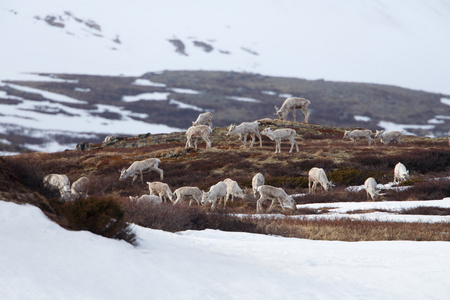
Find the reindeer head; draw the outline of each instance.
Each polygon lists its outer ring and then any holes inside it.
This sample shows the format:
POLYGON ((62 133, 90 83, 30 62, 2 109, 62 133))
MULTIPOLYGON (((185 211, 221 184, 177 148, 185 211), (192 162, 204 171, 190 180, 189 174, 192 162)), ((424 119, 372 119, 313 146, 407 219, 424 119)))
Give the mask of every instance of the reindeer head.
POLYGON ((231 124, 228 128, 228 132, 227 132, 226 136, 228 136, 232 134, 236 127, 236 126, 235 124, 231 124))
POLYGON ((121 170, 119 170, 120 174, 120 175, 119 181, 121 181, 129 177, 129 173, 126 172, 128 171, 124 168, 121 170))
POLYGON ((374 137, 374 138, 378 138, 379 136, 380 135, 385 132, 383 131, 385 130, 378 131, 377 129, 374 137))
POLYGON ((292 196, 288 195, 284 200, 283 203, 284 205, 293 210, 296 210, 296 203, 292 196))
POLYGON ((282 110, 280 109, 276 106, 274 106, 274 107, 276 111, 275 115, 278 115, 279 119, 284 120, 286 119, 288 112, 287 110, 282 110))

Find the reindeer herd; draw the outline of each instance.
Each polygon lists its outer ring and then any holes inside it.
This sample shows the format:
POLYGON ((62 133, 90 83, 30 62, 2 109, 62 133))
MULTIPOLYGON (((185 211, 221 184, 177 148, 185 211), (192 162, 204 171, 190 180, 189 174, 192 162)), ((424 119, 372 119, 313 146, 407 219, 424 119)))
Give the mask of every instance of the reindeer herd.
MULTIPOLYGON (((210 187, 209 191, 205 192, 194 186, 187 186, 181 187, 172 192, 168 184, 158 181, 148 182, 149 194, 138 197, 129 196, 131 201, 145 201, 157 204, 170 201, 175 205, 183 201, 189 200, 189 205, 195 202, 199 205, 211 204, 211 209, 215 209, 223 201, 225 209, 228 200, 233 201, 235 197, 244 199, 245 193, 234 180, 228 178, 210 187)), ((253 122, 244 122, 239 125, 232 124, 228 128, 227 136, 237 135, 242 142, 245 150, 248 136, 252 139, 250 147, 253 147, 257 136, 262 148, 262 140, 261 135, 265 135, 271 140, 275 141, 275 153, 281 153, 281 140, 289 140, 291 144, 289 153, 293 153, 294 145, 299 153, 298 143, 295 139, 296 131, 290 128, 284 128, 273 130, 267 127, 260 132, 258 120, 253 122)), ((88 177, 81 177, 71 185, 68 176, 60 174, 49 174, 43 178, 44 186, 59 191, 61 202, 74 201, 88 197, 89 181, 88 177)), ((279 204, 282 210, 286 208, 296 210, 294 199, 286 193, 283 189, 264 184, 265 180, 263 174, 259 173, 252 178, 252 189, 254 197, 259 196, 256 207, 257 212, 262 211, 264 201, 272 200, 269 211, 275 203, 279 204)), ((210 112, 200 113, 197 119, 186 131, 186 141, 185 148, 192 148, 197 149, 199 139, 205 140, 206 148, 211 148, 210 134, 213 132, 212 125, 213 114, 210 112)), ((153 171, 159 174, 162 181, 164 172, 158 165, 162 162, 156 158, 151 158, 140 161, 135 161, 127 168, 121 169, 119 181, 132 177, 131 184, 139 177, 142 185, 144 183, 143 174, 153 171)), ((359 140, 366 139, 369 145, 375 144, 374 138, 379 138, 383 144, 389 144, 393 141, 400 144, 402 133, 398 131, 386 132, 377 130, 373 139, 371 130, 354 130, 344 132, 344 139, 351 139, 356 146, 359 140)), ((296 108, 304 113, 304 123, 308 123, 310 113, 308 109, 310 101, 303 98, 287 98, 279 109, 275 105, 276 115, 283 120, 287 120, 288 113, 292 111, 294 123, 296 108)), ((326 192, 335 185, 328 180, 325 171, 321 168, 313 167, 308 174, 308 193, 314 194, 319 183, 326 192)), ((366 180, 364 184, 368 199, 376 200, 380 194, 377 188, 377 182, 371 177, 366 180)), ((409 179, 409 172, 404 165, 399 162, 394 168, 394 182, 400 182, 409 179)))

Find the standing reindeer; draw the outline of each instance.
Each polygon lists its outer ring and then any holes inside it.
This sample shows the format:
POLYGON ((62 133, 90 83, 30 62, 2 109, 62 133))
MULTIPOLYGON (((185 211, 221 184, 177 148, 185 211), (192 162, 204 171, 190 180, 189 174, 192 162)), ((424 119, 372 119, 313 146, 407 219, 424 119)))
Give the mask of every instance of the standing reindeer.
POLYGON ((275 107, 276 112, 281 120, 286 120, 288 115, 289 111, 291 111, 293 115, 293 121, 296 122, 296 118, 295 109, 299 109, 303 112, 304 116, 305 114, 304 123, 308 123, 309 115, 310 113, 308 109, 308 105, 311 104, 309 100, 302 98, 298 98, 292 97, 286 99, 280 109, 276 106, 275 107))
POLYGON ((163 170, 158 167, 160 160, 156 158, 150 158, 145 160, 133 162, 128 169, 123 168, 120 172, 121 174, 119 180, 120 181, 132 176, 132 185, 140 174, 141 183, 144 183, 143 178, 143 173, 154 171, 160 174, 160 179, 163 180, 163 170))

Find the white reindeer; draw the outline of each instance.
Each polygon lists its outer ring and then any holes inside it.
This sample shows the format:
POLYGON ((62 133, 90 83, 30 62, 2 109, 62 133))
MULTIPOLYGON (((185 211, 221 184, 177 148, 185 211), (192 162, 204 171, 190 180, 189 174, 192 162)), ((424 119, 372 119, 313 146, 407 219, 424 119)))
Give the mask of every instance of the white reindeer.
POLYGON ((221 181, 216 184, 210 187, 209 191, 207 192, 203 192, 202 199, 202 204, 204 205, 208 203, 212 203, 211 209, 215 209, 216 207, 217 200, 219 200, 219 204, 223 199, 224 201, 224 209, 226 206, 226 184, 222 181, 221 181))
POLYGON ((210 112, 200 113, 196 121, 192 122, 192 125, 194 126, 201 125, 205 125, 207 122, 211 128, 213 127, 212 122, 213 114, 210 112))
POLYGON ((157 167, 161 161, 156 158, 150 158, 145 160, 133 162, 128 169, 123 168, 120 172, 121 174, 119 180, 120 181, 132 176, 132 185, 140 174, 141 183, 144 183, 143 178, 143 173, 146 173, 152 171, 159 173, 161 181, 163 178, 163 170, 157 167))
POLYGON ((273 131, 269 128, 265 128, 261 133, 262 135, 266 135, 268 137, 272 140, 276 141, 276 148, 275 153, 281 153, 281 140, 283 139, 287 139, 291 142, 291 147, 289 152, 290 154, 293 150, 294 144, 296 147, 296 151, 299 152, 299 149, 297 141, 295 140, 296 132, 294 129, 285 128, 279 129, 277 129, 273 131))
POLYGON ((70 181, 68 177, 66 175, 62 174, 48 174, 50 175, 46 175, 43 179, 43 182, 44 186, 50 189, 56 189, 59 191, 60 195, 60 199, 63 203, 64 202, 71 199, 70 181))
POLYGON ((245 195, 243 191, 239 186, 237 182, 229 178, 227 178, 222 181, 226 184, 226 196, 225 200, 227 201, 231 199, 232 203, 234 201, 234 197, 243 198, 245 198, 245 195))
POLYGON ((410 179, 409 172, 403 164, 399 162, 400 163, 397 163, 394 169, 394 183, 399 183, 403 181, 408 180, 410 179))
POLYGON ((189 199, 190 200, 189 205, 190 207, 194 200, 195 201, 196 201, 198 205, 201 205, 202 197, 202 192, 198 187, 184 186, 186 187, 181 187, 175 190, 173 193, 176 196, 176 200, 174 201, 174 205, 180 202, 181 201, 189 199))
POLYGON ((257 212, 262 211, 262 204, 267 200, 273 200, 268 210, 270 211, 276 201, 278 201, 283 211, 285 208, 285 206, 291 209, 295 210, 296 208, 295 202, 292 196, 287 195, 285 191, 281 188, 277 188, 269 185, 261 185, 257 189, 261 197, 257 201, 257 212))
POLYGON ((375 145, 375 141, 371 138, 372 132, 371 130, 354 130, 352 131, 345 131, 343 139, 351 139, 353 140, 355 145, 357 145, 357 141, 360 139, 367 139, 370 146, 373 142, 375 145))
POLYGON ((373 201, 377 199, 379 195, 379 191, 377 189, 377 184, 376 180, 372 177, 368 177, 370 178, 367 178, 364 184, 366 192, 367 198, 368 201, 370 196, 372 200, 373 201))
POLYGON ((185 148, 192 147, 192 141, 194 138, 194 147, 196 151, 197 149, 197 143, 199 138, 202 138, 206 143, 206 148, 211 148, 211 142, 209 139, 209 135, 210 135, 212 131, 211 127, 210 127, 206 125, 199 125, 195 126, 190 126, 186 132, 187 141, 185 147, 185 148))
POLYGON ((252 179, 252 188, 254 197, 256 197, 257 187, 264 185, 265 181, 264 175, 261 173, 257 173, 252 179))
POLYGON ((80 177, 79 179, 72 183, 71 190, 71 197, 73 201, 83 198, 87 198, 88 196, 89 186, 90 182, 88 178, 86 177, 80 177))
POLYGON ((142 202, 140 201, 156 204, 160 204, 163 202, 161 198, 157 196, 153 195, 143 195, 139 197, 137 195, 136 197, 130 196, 129 197, 131 201, 142 202))
POLYGON ((322 168, 312 167, 314 168, 311 168, 308 174, 308 184, 309 192, 310 194, 314 194, 316 190, 317 186, 319 182, 326 193, 330 187, 331 188, 333 185, 328 179, 325 172, 322 168), (312 186, 311 188, 311 184, 312 182, 312 186))
POLYGON ((153 181, 155 182, 147 182, 149 189, 149 194, 152 195, 156 195, 158 196, 165 202, 169 200, 173 203, 173 193, 172 193, 168 184, 157 181, 153 181))
POLYGON ((308 105, 310 104, 310 101, 306 99, 302 98, 291 97, 286 99, 280 109, 276 106, 275 107, 276 112, 281 120, 286 120, 286 119, 288 115, 289 111, 291 111, 293 115, 293 121, 296 122, 296 118, 295 109, 299 109, 303 112, 304 116, 305 114, 304 123, 308 123, 309 115, 310 113, 308 109, 308 105))
POLYGON ((231 124, 228 128, 227 136, 234 135, 239 135, 239 137, 243 137, 244 146, 244 150, 246 148, 247 136, 250 135, 252 139, 252 141, 250 147, 253 147, 255 140, 255 134, 259 139, 260 143, 260 147, 262 147, 262 139, 259 130, 259 124, 258 120, 253 122, 244 122, 237 126, 235 124, 231 124))
POLYGON ((402 132, 403 131, 398 131, 384 132, 384 130, 378 131, 377 129, 374 137, 376 138, 380 138, 381 142, 384 144, 390 144, 391 141, 394 141, 400 144, 401 144, 402 132))

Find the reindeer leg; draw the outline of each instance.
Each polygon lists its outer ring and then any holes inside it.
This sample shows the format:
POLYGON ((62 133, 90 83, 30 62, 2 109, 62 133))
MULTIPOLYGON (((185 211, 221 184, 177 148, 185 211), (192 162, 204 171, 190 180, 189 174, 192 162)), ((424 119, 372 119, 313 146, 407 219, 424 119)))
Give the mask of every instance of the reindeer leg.
POLYGON ((272 202, 268 210, 270 211, 272 208, 276 200, 276 198, 274 198, 273 197, 272 202))

